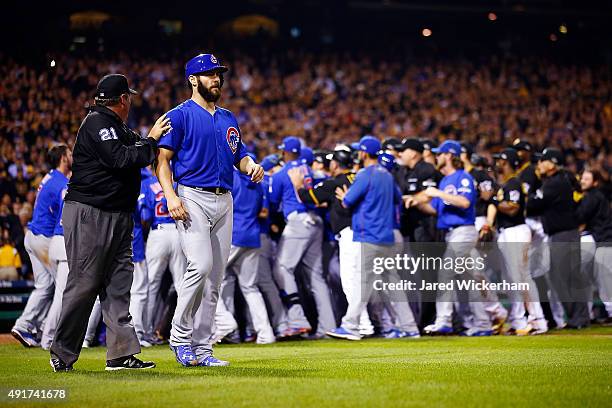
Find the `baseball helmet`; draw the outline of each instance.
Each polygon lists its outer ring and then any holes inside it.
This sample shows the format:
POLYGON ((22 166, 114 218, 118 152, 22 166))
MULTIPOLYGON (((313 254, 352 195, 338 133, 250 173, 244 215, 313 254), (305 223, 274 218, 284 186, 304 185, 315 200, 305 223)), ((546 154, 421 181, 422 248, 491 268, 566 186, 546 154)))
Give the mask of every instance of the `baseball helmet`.
POLYGON ((199 54, 188 61, 185 66, 185 78, 188 79, 190 75, 195 75, 200 73, 217 72, 221 74, 227 72, 228 68, 220 63, 216 57, 212 54, 199 54))
POLYGON ((352 150, 350 146, 344 144, 340 144, 335 147, 333 152, 328 154, 325 159, 337 161, 342 168, 349 168, 352 166, 353 162, 352 150))

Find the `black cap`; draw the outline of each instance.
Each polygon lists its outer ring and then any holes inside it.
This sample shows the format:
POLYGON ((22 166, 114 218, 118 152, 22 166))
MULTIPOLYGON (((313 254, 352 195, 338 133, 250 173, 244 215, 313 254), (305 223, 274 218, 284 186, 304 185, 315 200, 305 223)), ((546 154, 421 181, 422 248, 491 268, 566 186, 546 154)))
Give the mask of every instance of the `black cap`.
POLYGON ((329 167, 330 160, 327 159, 327 156, 330 152, 326 150, 315 150, 314 153, 314 161, 323 164, 325 168, 329 167))
POLYGON ((489 167, 489 164, 486 158, 476 153, 473 153, 470 158, 470 162, 475 166, 489 167))
POLYGON ((512 148, 504 148, 500 153, 494 154, 493 153, 493 158, 496 159, 500 159, 505 160, 509 162, 511 166, 515 168, 519 166, 520 162, 520 159, 516 150, 512 148))
POLYGON ((382 150, 399 150, 397 149, 401 146, 401 142, 398 139, 394 138, 388 138, 384 140, 383 140, 381 144, 382 150))
POLYGON ((555 148, 547 148, 542 151, 542 153, 538 155, 538 161, 550 161, 557 165, 564 165, 564 157, 563 153, 559 150, 555 148))
POLYGON ((532 152, 533 148, 531 144, 527 141, 521 141, 520 139, 516 139, 513 143, 512 148, 518 151, 523 151, 532 152))
POLYGON ((420 139, 421 144, 422 142, 423 150, 429 150, 431 151, 432 149, 437 147, 437 143, 434 141, 430 139, 428 139, 422 138, 424 139, 420 139))
POLYGON ((334 151, 326 156, 326 159, 331 160, 338 162, 341 166, 345 168, 349 168, 353 163, 353 151, 349 145, 341 144, 335 147, 334 151))
POLYGON ((407 149, 409 149, 422 153, 424 149, 423 143, 418 140, 419 139, 411 138, 405 138, 402 142, 398 149, 399 151, 403 151, 407 149))
POLYGON ((123 94, 129 93, 133 94, 137 94, 137 92, 129 87, 127 78, 121 74, 110 74, 103 77, 98 83, 95 96, 97 98, 107 99, 116 98, 123 94))
POLYGON ((469 159, 471 156, 474 152, 474 150, 471 144, 463 142, 461 144, 461 153, 466 153, 469 159))

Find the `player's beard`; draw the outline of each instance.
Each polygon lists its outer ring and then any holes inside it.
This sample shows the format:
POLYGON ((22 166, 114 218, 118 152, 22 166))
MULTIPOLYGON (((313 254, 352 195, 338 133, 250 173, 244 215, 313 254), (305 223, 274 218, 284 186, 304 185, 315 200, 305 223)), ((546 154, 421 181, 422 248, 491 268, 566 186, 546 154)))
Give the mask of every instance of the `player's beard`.
POLYGON ((221 96, 221 92, 218 86, 214 85, 209 88, 205 87, 203 83, 198 80, 198 85, 197 90, 201 97, 207 102, 217 102, 221 96))

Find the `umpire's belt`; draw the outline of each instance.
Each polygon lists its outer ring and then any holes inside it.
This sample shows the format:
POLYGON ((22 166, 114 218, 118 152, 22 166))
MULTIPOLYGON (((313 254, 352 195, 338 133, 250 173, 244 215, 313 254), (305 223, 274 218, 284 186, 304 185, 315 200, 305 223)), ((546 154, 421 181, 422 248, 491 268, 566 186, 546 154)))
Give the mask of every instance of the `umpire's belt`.
POLYGON ((217 195, 222 195, 227 193, 231 191, 230 190, 226 188, 220 187, 199 187, 184 185, 187 187, 194 189, 198 191, 202 191, 209 192, 213 193, 217 195))

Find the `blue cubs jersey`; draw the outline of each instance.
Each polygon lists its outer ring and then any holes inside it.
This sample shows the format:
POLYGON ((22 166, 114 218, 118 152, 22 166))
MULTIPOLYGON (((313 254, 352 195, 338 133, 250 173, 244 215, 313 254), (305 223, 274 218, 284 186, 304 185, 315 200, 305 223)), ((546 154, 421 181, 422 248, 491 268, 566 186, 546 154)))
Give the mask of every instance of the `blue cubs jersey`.
POLYGON ((381 165, 376 164, 366 167, 358 172, 343 201, 344 205, 353 209, 352 223, 353 241, 379 244, 392 244, 394 240, 393 230, 396 223, 397 204, 401 201, 401 194, 393 179, 392 175, 381 165))
POLYGON ((247 153, 242 141, 239 127, 236 119, 230 111, 217 107, 213 115, 191 99, 182 103, 167 113, 167 117, 171 120, 172 130, 160 139, 158 147, 171 149, 174 153, 171 163, 175 182, 186 186, 197 187, 219 187, 231 189, 233 180, 233 169, 247 153))
POLYGON ((147 211, 143 209, 144 205, 142 190, 144 185, 153 177, 152 173, 145 168, 141 169, 141 193, 138 198, 136 209, 133 214, 134 223, 132 247, 133 251, 133 256, 132 258, 133 262, 139 262, 145 260, 145 246, 142 223, 142 215, 147 211))
POLYGON ((43 235, 47 237, 53 236, 55 227, 59 217, 61 216, 60 209, 60 197, 68 182, 68 178, 59 171, 54 169, 49 172, 42 180, 39 186, 33 210, 32 220, 28 224, 28 228, 34 235, 43 235))
POLYGON ((303 164, 298 159, 285 164, 281 170, 272 176, 269 189, 270 197, 270 208, 278 208, 282 202, 282 209, 285 219, 294 211, 300 213, 308 211, 308 207, 301 202, 292 184, 287 171, 295 167, 300 168, 304 176, 304 187, 308 189, 313 188, 313 179, 311 170, 307 165, 303 164))
POLYGON ((448 194, 459 195, 466 197, 470 202, 470 207, 463 209, 449 204, 437 197, 432 199, 431 204, 437 213, 437 229, 447 229, 463 225, 473 225, 475 222, 475 207, 478 196, 473 177, 461 168, 454 173, 443 178, 439 184, 439 189, 448 194))
POLYGON ((59 195, 58 198, 58 218, 55 225, 53 233, 53 235, 59 235, 63 236, 64 234, 63 226, 62 221, 62 215, 64 203, 64 198, 66 194, 68 189, 67 185, 66 185, 59 195))
POLYGON ((258 216, 262 208, 264 208, 264 190, 261 184, 252 182, 249 176, 242 174, 237 170, 235 170, 233 184, 234 185, 232 194, 233 198, 233 218, 232 245, 243 247, 260 247, 260 224, 258 216))
POLYGON ((154 229, 161 224, 174 223, 174 222, 167 208, 167 202, 161 186, 157 177, 153 176, 141 182, 141 193, 139 197, 139 202, 138 206, 141 210, 141 218, 143 221, 151 223, 151 228, 154 229))
MULTIPOLYGON (((270 175, 265 174, 262 182, 261 183, 264 195, 263 198, 263 207, 268 209, 270 205, 269 201, 269 197, 270 175)), ((270 215, 267 217, 258 219, 260 228, 260 233, 269 234, 270 230, 270 215)))

